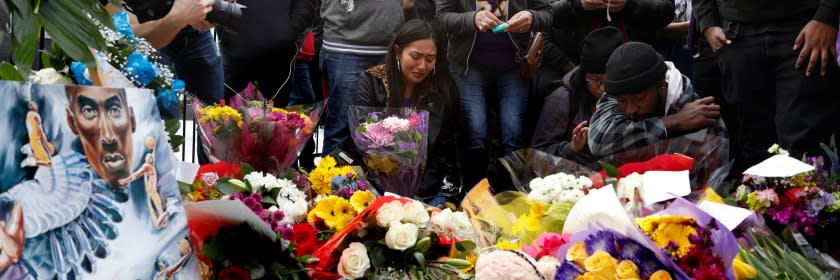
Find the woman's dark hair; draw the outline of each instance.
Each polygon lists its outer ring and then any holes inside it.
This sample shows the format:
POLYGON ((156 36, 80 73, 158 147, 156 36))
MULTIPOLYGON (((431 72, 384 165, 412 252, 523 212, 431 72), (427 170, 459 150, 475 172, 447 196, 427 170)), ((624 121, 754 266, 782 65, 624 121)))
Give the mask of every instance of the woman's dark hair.
MULTIPOLYGON (((390 89, 390 95, 386 99, 386 107, 403 107, 404 85, 403 78, 397 63, 397 57, 399 54, 397 48, 403 49, 410 44, 416 41, 427 39, 432 39, 438 50, 438 57, 441 49, 441 46, 435 32, 434 27, 431 23, 421 19, 413 19, 402 25, 397 31, 389 47, 385 60, 386 79, 390 89)), ((433 81, 438 74, 438 70, 443 71, 443 69, 438 69, 440 59, 436 59, 435 70, 422 81, 414 90, 413 103, 417 104, 426 97, 434 83, 433 81)))

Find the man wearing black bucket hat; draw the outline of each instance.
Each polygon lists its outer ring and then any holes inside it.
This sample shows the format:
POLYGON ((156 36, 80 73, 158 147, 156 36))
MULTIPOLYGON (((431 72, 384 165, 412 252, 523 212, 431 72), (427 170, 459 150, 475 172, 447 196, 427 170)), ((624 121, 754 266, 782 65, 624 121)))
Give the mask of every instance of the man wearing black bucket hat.
POLYGON ((671 62, 667 62, 649 45, 637 42, 629 42, 617 48, 608 61, 604 78, 605 95, 599 100, 589 128, 589 146, 593 155, 602 156, 616 153, 633 148, 645 146, 660 140, 696 132, 722 136, 726 134, 725 128, 720 118, 720 107, 714 103, 714 97, 699 98, 694 91, 689 79, 680 73, 671 62))

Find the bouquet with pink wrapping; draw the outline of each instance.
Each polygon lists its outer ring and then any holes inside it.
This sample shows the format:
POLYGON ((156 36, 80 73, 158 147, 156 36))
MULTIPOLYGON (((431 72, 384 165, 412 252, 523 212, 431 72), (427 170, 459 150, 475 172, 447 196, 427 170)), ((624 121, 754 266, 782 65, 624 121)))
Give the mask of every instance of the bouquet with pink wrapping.
POLYGON ((247 88, 232 98, 230 106, 223 104, 204 106, 195 101, 193 106, 200 128, 200 136, 203 147, 212 161, 245 162, 253 166, 256 170, 279 174, 283 173, 294 161, 313 132, 323 108, 323 102, 307 105, 302 105, 283 108, 274 107, 272 103, 266 100, 251 83, 247 88))
POLYGON ((395 193, 402 196, 413 197, 423 175, 427 156, 427 148, 428 112, 405 108, 394 109, 351 106, 349 110, 351 132, 353 140, 361 155, 368 169, 370 179, 376 186, 385 191, 395 193))

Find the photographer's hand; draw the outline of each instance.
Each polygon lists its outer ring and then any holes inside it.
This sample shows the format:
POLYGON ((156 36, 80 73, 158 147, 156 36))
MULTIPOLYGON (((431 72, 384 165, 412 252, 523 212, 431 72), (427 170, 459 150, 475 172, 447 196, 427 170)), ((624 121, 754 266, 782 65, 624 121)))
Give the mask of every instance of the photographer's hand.
POLYGON ((212 12, 213 0, 175 0, 171 9, 167 17, 172 17, 173 21, 179 22, 181 26, 191 25, 194 26, 200 26, 210 11, 212 12))

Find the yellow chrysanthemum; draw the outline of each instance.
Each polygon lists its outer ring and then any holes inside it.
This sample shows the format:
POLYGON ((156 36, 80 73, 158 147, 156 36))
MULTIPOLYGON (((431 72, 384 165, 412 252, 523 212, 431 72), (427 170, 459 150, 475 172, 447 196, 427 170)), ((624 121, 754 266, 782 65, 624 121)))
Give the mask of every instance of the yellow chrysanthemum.
POLYGON ((234 121, 237 125, 237 127, 241 127, 243 123, 243 118, 239 111, 236 110, 231 107, 223 105, 211 105, 199 110, 202 116, 198 119, 200 124, 205 124, 209 122, 223 122, 227 120, 234 121))
POLYGON ((636 219, 636 223, 643 232, 650 237, 659 248, 665 248, 670 242, 674 242, 677 246, 677 256, 682 256, 686 254, 691 247, 688 237, 697 233, 693 226, 697 224, 693 217, 668 215, 662 215, 660 216, 651 216, 636 219))
POLYGON ((368 191, 357 191, 350 197, 350 203, 355 211, 359 213, 366 209, 369 204, 373 202, 376 198, 372 192, 368 191))
POLYGON ((328 155, 323 158, 322 159, 319 163, 317 167, 317 169, 326 169, 330 168, 335 167, 337 163, 333 157, 328 155))
POLYGON ((271 111, 274 113, 279 113, 286 114, 290 113, 288 111, 282 108, 280 108, 272 107, 271 111))

